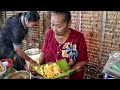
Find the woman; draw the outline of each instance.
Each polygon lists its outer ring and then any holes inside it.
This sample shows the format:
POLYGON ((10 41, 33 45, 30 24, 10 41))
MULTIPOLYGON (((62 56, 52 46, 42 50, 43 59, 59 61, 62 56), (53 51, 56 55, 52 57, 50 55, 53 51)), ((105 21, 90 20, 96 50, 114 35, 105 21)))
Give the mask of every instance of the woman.
POLYGON ((42 46, 41 50, 40 63, 41 65, 43 62, 47 63, 51 62, 55 62, 62 59, 66 59, 69 64, 71 69, 75 71, 70 75, 70 79, 82 79, 84 75, 84 66, 86 62, 88 59, 87 53, 87 49, 84 37, 82 33, 70 28, 69 29, 71 22, 71 16, 70 11, 53 11, 51 15, 51 29, 49 29, 46 33, 46 35, 43 43, 42 46))

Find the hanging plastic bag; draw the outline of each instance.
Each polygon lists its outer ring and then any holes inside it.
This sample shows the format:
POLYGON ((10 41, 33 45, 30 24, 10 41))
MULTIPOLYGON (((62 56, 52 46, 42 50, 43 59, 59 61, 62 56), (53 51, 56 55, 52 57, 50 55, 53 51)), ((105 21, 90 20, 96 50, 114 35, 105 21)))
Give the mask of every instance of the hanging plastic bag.
POLYGON ((105 66, 104 65, 103 73, 107 73, 115 76, 120 77, 120 51, 113 51, 109 54, 109 58, 105 66))

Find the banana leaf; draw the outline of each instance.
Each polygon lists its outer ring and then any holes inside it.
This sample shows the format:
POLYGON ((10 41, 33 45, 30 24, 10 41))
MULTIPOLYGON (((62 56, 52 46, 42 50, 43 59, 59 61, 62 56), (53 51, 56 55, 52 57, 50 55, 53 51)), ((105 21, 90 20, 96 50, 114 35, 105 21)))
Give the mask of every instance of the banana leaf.
MULTIPOLYGON (((66 60, 62 59, 63 60, 60 60, 56 62, 55 63, 66 73, 61 73, 53 78, 54 79, 60 78, 68 75, 74 71, 72 70, 70 70, 68 63, 67 64, 66 60)), ((45 64, 44 65, 34 66, 34 68, 36 71, 38 73, 43 76, 43 78, 47 79, 48 78, 44 75, 43 71, 42 67, 43 68, 45 64)))
POLYGON ((67 76, 68 75, 73 72, 73 70, 69 70, 63 74, 62 73, 54 77, 54 79, 55 79, 67 76))
POLYGON ((60 68, 66 72, 69 70, 70 70, 68 63, 67 64, 66 60, 63 59, 56 62, 56 63, 60 68))

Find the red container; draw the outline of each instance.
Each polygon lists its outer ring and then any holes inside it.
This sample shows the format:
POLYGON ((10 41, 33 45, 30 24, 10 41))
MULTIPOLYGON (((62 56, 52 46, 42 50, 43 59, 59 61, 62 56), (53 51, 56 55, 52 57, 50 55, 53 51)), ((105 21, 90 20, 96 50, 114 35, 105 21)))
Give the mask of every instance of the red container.
POLYGON ((6 65, 7 69, 7 72, 8 76, 10 72, 11 72, 13 64, 13 60, 9 58, 4 58, 6 59, 1 59, 0 62, 4 62, 7 61, 8 63, 7 67, 6 65))
POLYGON ((13 64, 13 60, 9 58, 4 58, 6 59, 1 59, 0 62, 4 62, 7 61, 8 63, 7 68, 10 68, 13 64))

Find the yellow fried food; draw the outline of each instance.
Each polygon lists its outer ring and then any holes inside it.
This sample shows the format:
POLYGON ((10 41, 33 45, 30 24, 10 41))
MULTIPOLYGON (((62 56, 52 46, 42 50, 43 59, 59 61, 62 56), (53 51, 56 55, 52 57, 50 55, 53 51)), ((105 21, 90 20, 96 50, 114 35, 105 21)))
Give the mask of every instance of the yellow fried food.
POLYGON ((44 67, 44 71, 43 69, 45 76, 46 74, 46 77, 51 79, 52 78, 53 78, 61 73, 65 73, 64 72, 56 63, 52 63, 50 64, 46 64, 44 67))
POLYGON ((37 65, 33 63, 32 64, 31 62, 30 67, 32 70, 33 71, 37 70, 37 72, 41 74, 41 75, 46 77, 50 79, 51 79, 60 74, 61 73, 66 73, 55 63, 51 63, 42 65, 41 64, 39 69, 38 71, 38 67, 35 68, 34 66, 40 66, 38 65, 37 65))
POLYGON ((34 65, 35 66, 39 65, 36 63, 30 62, 29 69, 31 69, 31 71, 35 71, 34 69, 34 65))

